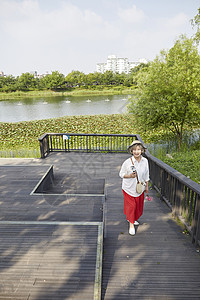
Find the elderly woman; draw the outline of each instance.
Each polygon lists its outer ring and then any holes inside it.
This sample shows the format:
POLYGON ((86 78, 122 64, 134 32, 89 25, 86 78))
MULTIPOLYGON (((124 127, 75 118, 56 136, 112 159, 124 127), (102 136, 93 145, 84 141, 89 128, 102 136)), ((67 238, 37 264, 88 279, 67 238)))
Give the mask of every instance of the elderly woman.
POLYGON ((135 229, 134 225, 139 225, 138 219, 142 216, 143 212, 144 198, 144 192, 148 193, 149 170, 148 161, 145 157, 141 156, 145 151, 145 147, 139 140, 135 140, 129 147, 129 151, 132 156, 124 161, 122 165, 120 170, 119 175, 122 179, 122 189, 124 197, 124 213, 130 225, 129 230, 129 235, 135 235, 135 229), (138 193, 137 189, 136 191, 137 182, 142 182, 144 187, 142 191, 138 193))

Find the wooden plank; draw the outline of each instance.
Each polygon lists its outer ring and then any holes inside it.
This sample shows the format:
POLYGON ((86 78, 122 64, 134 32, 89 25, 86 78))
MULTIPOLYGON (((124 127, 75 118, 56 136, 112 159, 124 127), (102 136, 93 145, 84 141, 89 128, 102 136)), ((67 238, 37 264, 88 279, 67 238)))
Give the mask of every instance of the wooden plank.
MULTIPOLYGON (((5 175, 6 179, 1 180, 1 186, 0 191, 2 195, 0 199, 1 209, 0 220, 42 220, 81 221, 102 221, 102 205, 104 194, 91 194, 87 195, 77 194, 68 195, 56 194, 51 195, 42 193, 30 195, 31 192, 44 175, 49 169, 49 165, 44 166, 29 166, 31 167, 23 166, 17 167, 5 166, 1 167, 2 175, 5 175), (30 174, 26 179, 28 173, 34 174, 33 177, 39 180, 31 180, 30 174), (13 175, 10 179, 9 174, 13 175), (96 199, 91 199, 92 197, 96 199), (33 173, 32 167, 34 171, 33 173)), ((100 179, 94 181, 102 191, 104 184, 104 180, 100 179)), ((92 191, 97 191, 96 185, 92 185, 92 191)), ((84 191, 88 192, 88 188, 84 191)))
POLYGON ((80 294, 82 299, 101 299, 94 295, 96 280, 99 275, 99 270, 95 270, 97 264, 96 260, 98 247, 99 242, 102 243, 101 237, 98 236, 98 227, 102 228, 101 223, 76 223, 58 222, 54 224, 53 222, 0 222, 0 274, 0 299, 80 299, 80 294))
MULTIPOLYGON (((36 160, 42 166, 54 164, 54 175, 69 174, 97 179, 105 178, 106 204, 104 249, 102 279, 102 299, 106 300, 141 299, 158 300, 199 299, 200 291, 200 267, 199 252, 191 243, 191 238, 183 233, 183 229, 174 221, 166 204, 158 199, 155 191, 151 190, 150 194, 154 200, 150 202, 145 202, 144 213, 141 219, 135 236, 129 236, 128 231, 128 224, 123 213, 123 197, 121 189, 121 180, 118 175, 122 163, 129 155, 123 154, 52 153, 46 160, 36 160)), ((15 219, 22 220, 64 221, 69 220, 73 221, 84 220, 90 216, 90 220, 99 221, 98 202, 101 198, 74 197, 69 195, 65 198, 60 195, 55 201, 50 194, 48 200, 45 195, 31 196, 27 199, 23 193, 21 202, 17 194, 10 200, 11 206, 1 203, 0 219, 11 220, 15 219), (15 205, 16 211, 10 209, 17 200, 19 205, 15 205), (78 206, 77 215, 72 213, 78 206), (24 211, 19 213, 25 202, 24 211)), ((65 299, 66 286, 62 284, 67 272, 67 264, 62 264, 65 259, 59 252, 56 260, 56 245, 52 244, 52 251, 48 252, 50 259, 55 259, 54 270, 60 274, 56 290, 51 286, 48 291, 42 281, 44 274, 48 274, 49 286, 51 281, 51 264, 44 260, 35 284, 39 290, 29 295, 29 299, 65 299), (41 289, 43 283, 44 289, 41 289)), ((94 259, 91 253, 87 258, 87 251, 80 254, 85 258, 85 262, 81 277, 84 284, 78 282, 76 273, 68 278, 70 295, 68 299, 75 297, 83 299, 81 292, 74 295, 73 290, 80 284, 85 292, 86 299, 90 299, 86 291, 88 269, 90 274, 89 278, 94 275, 86 262, 94 259)), ((18 249, 19 255, 12 260, 15 264, 23 254, 26 263, 26 257, 23 251, 28 251, 36 233, 41 244, 41 249, 48 248, 50 239, 44 238, 46 233, 41 231, 37 233, 37 229, 28 242, 24 244, 24 249, 18 249)), ((66 251, 70 251, 72 243, 74 236, 61 235, 61 239, 57 236, 53 237, 59 245, 63 242, 66 247, 66 251)), ((34 246, 30 255, 30 262, 32 270, 39 265, 34 265, 34 246)), ((9 254, 2 265, 3 271, 6 264, 10 267, 11 263, 9 254)), ((69 265, 70 272, 75 272, 74 266, 69 265)), ((2 251, 7 251, 6 244, 2 244, 2 251)), ((5 233, 3 238, 10 235, 9 230, 5 233)), ((92 240, 88 239, 89 246, 93 245, 92 240)), ((19 266, 23 272, 26 265, 19 266)), ((79 250, 74 250, 74 259, 79 250)), ((8 272, 5 278, 10 277, 8 272)), ((88 285, 88 290, 92 287, 88 285)))

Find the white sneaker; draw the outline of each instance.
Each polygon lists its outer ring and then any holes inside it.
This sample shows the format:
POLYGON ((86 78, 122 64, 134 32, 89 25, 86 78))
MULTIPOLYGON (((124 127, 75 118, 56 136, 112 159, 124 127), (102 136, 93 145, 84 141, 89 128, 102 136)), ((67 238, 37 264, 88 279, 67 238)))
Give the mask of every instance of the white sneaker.
POLYGON ((136 221, 135 220, 134 225, 139 225, 139 223, 140 222, 136 221))
POLYGON ((129 234, 131 235, 135 235, 135 228, 133 227, 131 228, 129 228, 129 234))

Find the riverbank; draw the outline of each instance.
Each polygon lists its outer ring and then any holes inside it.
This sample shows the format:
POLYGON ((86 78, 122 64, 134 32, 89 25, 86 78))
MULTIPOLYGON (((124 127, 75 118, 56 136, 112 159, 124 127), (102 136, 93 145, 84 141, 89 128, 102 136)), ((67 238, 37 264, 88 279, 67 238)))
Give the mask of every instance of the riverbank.
POLYGON ((31 147, 29 148, 39 147, 38 138, 46 132, 73 133, 90 133, 95 134, 99 133, 106 134, 140 134, 145 143, 153 142, 153 141, 164 138, 165 132, 161 129, 158 131, 152 130, 148 132, 139 127, 135 121, 133 115, 124 113, 122 114, 94 115, 72 116, 68 116, 57 118, 29 121, 25 121, 12 123, 4 122, 0 122, 0 131, 1 135, 0 146, 1 149, 9 149, 21 147, 31 147))
POLYGON ((102 88, 88 89, 79 88, 75 88, 71 90, 65 91, 53 91, 49 90, 37 91, 32 91, 24 92, 20 91, 9 93, 5 93, 0 92, 0 100, 4 100, 17 99, 23 98, 42 97, 48 97, 57 96, 55 97, 62 96, 88 96, 93 95, 91 96, 106 95, 117 95, 134 94, 135 87, 126 88, 120 86, 118 87, 109 88, 111 87, 102 88))

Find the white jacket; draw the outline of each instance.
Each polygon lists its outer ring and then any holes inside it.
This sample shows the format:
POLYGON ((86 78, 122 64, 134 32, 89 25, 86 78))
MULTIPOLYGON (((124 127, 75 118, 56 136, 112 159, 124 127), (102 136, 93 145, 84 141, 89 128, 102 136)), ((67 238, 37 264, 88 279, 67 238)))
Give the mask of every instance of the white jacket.
MULTIPOLYGON (((128 194, 134 197, 139 197, 137 196, 141 195, 136 192, 137 178, 124 178, 125 173, 126 174, 129 175, 133 172, 131 167, 133 166, 131 159, 131 158, 129 158, 125 160, 121 167, 121 169, 119 173, 119 176, 123 179, 122 182, 122 189, 128 194)), ((139 162, 132 156, 132 159, 137 172, 138 178, 140 182, 145 182, 149 181, 149 169, 148 160, 142 156, 140 162, 139 162)))

